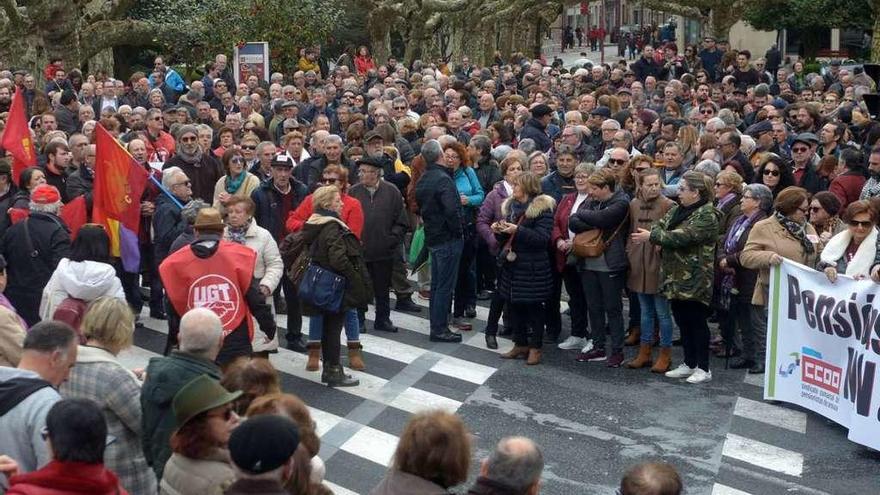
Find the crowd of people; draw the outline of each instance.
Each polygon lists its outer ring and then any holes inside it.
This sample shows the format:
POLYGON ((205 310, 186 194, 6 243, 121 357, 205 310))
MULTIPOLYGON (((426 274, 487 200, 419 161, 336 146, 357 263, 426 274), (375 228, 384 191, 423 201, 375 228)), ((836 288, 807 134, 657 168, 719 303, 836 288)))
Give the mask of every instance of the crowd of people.
MULTIPOLYGON (((482 67, 463 57, 458 65, 373 60, 365 46, 329 65, 318 47, 304 48, 297 72, 236 81, 224 55, 217 55, 197 77, 184 77, 158 56, 152 71, 117 80, 103 73, 86 75, 56 59, 45 69, 43 89, 27 71, 0 71, 0 112, 8 111, 13 97, 23 97, 39 162, 13 177, 10 159, 0 159, 0 324, 0 361, 19 368, 28 355, 48 359, 34 370, 42 379, 40 415, 54 402, 85 397, 103 404, 111 437, 104 458, 129 491, 178 493, 195 460, 211 474, 202 480, 209 485, 238 474, 218 452, 229 442, 238 396, 218 387, 217 380, 280 347, 308 354, 307 368, 331 386, 358 386, 340 360, 344 330, 350 369, 367 368, 359 335, 367 331, 367 306, 375 306, 372 331, 394 334, 391 292, 396 311, 422 313, 414 297, 427 300, 431 342, 456 343, 473 328, 478 300, 488 304, 485 346, 497 350, 499 335, 512 337, 514 347, 500 356, 538 366, 547 343, 572 353, 575 360, 650 371, 693 384, 711 381, 711 357, 736 358, 729 366, 763 374, 769 269, 786 259, 817 268, 833 283, 840 274, 880 281, 877 227, 880 185, 876 84, 861 67, 849 70, 832 60, 824 73, 804 73, 804 64, 758 59, 706 36, 702 48, 680 58, 675 43, 641 46, 638 60, 570 68, 517 54, 482 67), (128 268, 110 251, 110 235, 102 224, 85 224, 72 239, 61 208, 82 196, 93 207, 97 131, 108 132, 152 178, 140 200, 139 269, 128 268), (152 318, 169 321, 166 355, 143 374, 122 369, 113 357, 128 344, 146 305, 152 318), (187 343, 187 317, 211 328, 201 307, 220 316, 219 335, 198 333, 187 343), (70 323, 77 337, 60 339, 55 320, 70 323), (685 356, 673 364, 676 329, 685 356), (209 379, 187 385, 185 377, 203 374, 209 379), (73 339, 83 347, 79 354, 66 347, 73 339), (571 334, 563 334, 562 317, 570 319, 571 334), (62 387, 68 369, 76 362, 72 380, 62 387), (54 329, 39 344, 39 328, 54 329), (287 315, 283 331, 275 321, 278 314, 287 315), (639 346, 627 359, 626 346, 639 346), (198 394, 178 394, 189 386, 198 394), (214 397, 204 405, 194 397, 214 397)), ((1 448, 29 472, 49 463, 50 452, 31 434, 1 448)), ((2 367, 12 377, 37 377, 2 367)), ((393 476, 383 485, 393 493, 393 476)))

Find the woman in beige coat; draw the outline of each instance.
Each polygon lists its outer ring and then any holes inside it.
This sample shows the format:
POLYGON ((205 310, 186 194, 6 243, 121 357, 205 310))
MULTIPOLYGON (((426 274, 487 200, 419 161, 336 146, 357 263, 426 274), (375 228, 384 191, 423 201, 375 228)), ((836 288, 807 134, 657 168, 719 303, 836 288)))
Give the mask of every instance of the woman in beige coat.
POLYGON ((770 217, 755 224, 751 231, 747 242, 740 256, 740 262, 745 268, 760 270, 752 299, 752 333, 756 346, 755 364, 748 372, 754 374, 764 373, 765 350, 770 266, 781 265, 783 258, 811 267, 815 265, 821 250, 820 239, 812 225, 807 222, 807 214, 809 210, 809 196, 807 190, 793 186, 785 189, 778 194, 774 203, 774 212, 770 217))
POLYGON ((260 186, 260 181, 257 177, 246 170, 246 161, 240 149, 236 147, 225 151, 222 156, 222 164, 226 174, 217 181, 214 192, 213 201, 213 207, 217 209, 225 216, 228 201, 234 197, 250 197, 252 192, 260 186))

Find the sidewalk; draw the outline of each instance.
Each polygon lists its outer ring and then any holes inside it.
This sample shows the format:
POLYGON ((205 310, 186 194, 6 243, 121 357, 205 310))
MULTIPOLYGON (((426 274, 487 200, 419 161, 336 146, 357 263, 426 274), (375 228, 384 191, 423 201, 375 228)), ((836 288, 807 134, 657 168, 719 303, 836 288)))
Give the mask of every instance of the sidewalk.
MULTIPOLYGON (((590 60, 595 64, 599 63, 601 59, 601 53, 598 51, 590 51, 589 44, 585 42, 584 46, 567 49, 564 53, 561 53, 561 45, 559 41, 554 39, 552 40, 545 39, 542 47, 542 51, 549 63, 556 57, 561 58, 566 68, 577 60, 582 58, 586 58, 590 60), (585 57, 581 55, 582 52, 586 54, 585 57)), ((606 44, 604 50, 606 63, 611 63, 619 60, 616 45, 606 44)))

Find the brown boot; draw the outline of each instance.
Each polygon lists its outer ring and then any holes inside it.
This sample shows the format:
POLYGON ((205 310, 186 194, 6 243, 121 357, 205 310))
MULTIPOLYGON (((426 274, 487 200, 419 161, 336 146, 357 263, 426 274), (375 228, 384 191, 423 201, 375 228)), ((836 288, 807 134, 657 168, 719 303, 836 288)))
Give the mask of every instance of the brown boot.
POLYGON ((639 344, 641 335, 640 327, 636 326, 630 327, 630 331, 625 341, 625 346, 634 346, 639 344))
POLYGON ((347 342, 348 350, 349 368, 356 370, 361 371, 365 369, 365 364, 362 357, 362 351, 361 353, 362 345, 358 342, 347 342))
POLYGON ((629 368, 634 369, 642 368, 651 365, 652 361, 652 348, 650 344, 641 343, 637 357, 625 365, 629 368))
POLYGON ((535 365, 540 364, 542 355, 542 351, 540 349, 530 348, 528 352, 528 355, 526 363, 528 365, 535 365))
POLYGON ((526 346, 514 346, 511 350, 506 353, 499 354, 504 359, 517 359, 529 356, 529 348, 526 346))
POLYGON ((307 371, 319 371, 319 364, 321 353, 321 342, 310 342, 307 344, 308 356, 308 360, 306 368, 307 371))
POLYGON ((671 365, 671 347, 662 347, 660 349, 658 358, 651 369, 651 372, 656 373, 665 373, 670 369, 671 365))

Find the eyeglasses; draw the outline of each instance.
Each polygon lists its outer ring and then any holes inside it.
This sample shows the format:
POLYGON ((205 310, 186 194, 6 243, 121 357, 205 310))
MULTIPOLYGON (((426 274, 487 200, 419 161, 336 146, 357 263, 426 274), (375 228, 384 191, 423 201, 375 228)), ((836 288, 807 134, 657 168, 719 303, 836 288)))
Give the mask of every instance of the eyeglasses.
POLYGON ((823 208, 815 206, 811 206, 809 209, 810 212, 814 213, 819 212, 823 208))
POLYGON ((824 103, 836 103, 836 100, 834 99, 826 99, 825 98, 824 103))
POLYGON ((791 150, 795 153, 800 153, 805 152, 809 150, 809 148, 805 147, 796 147, 798 148, 793 147, 791 150))
POLYGON ((231 157, 230 162, 232 164, 244 164, 244 160, 243 158, 239 156, 236 156, 232 158, 231 157))
POLYGON ((188 137, 182 137, 181 136, 180 141, 185 143, 189 142, 193 142, 197 141, 197 138, 195 137, 190 136, 188 137))
POLYGON ((744 195, 743 194, 742 199, 750 199, 754 200, 755 198, 753 196, 749 195, 749 196, 744 195))
POLYGON ((396 106, 392 108, 397 111, 405 111, 407 108, 404 106, 396 106))
POLYGON ((851 220, 848 222, 849 226, 859 228, 863 228, 867 229, 872 227, 873 226, 873 222, 867 221, 863 221, 851 220))
POLYGON ((610 164, 614 164, 621 165, 625 164, 627 161, 628 160, 620 159, 609 158, 607 162, 610 164))
POLYGON ((163 117, 159 116, 153 118, 150 120, 157 121, 163 121, 164 119, 163 117))
POLYGON ((256 150, 257 146, 253 145, 243 145, 242 144, 241 149, 246 150, 256 150))
POLYGON ((705 109, 700 111, 700 113, 704 115, 710 115, 714 113, 714 110, 709 109, 705 109))
POLYGON ((188 181, 180 182, 179 182, 173 185, 174 186, 180 186, 191 187, 191 181, 187 180, 188 181))
POLYGON ((323 184, 335 184, 341 181, 337 178, 323 178, 322 181, 323 184))
POLYGON ((775 176, 779 176, 781 171, 777 170, 766 169, 763 171, 763 175, 768 176, 766 175, 775 176))
POLYGON ((589 176, 583 175, 576 175, 574 179, 577 180, 588 180, 589 178, 589 176))

